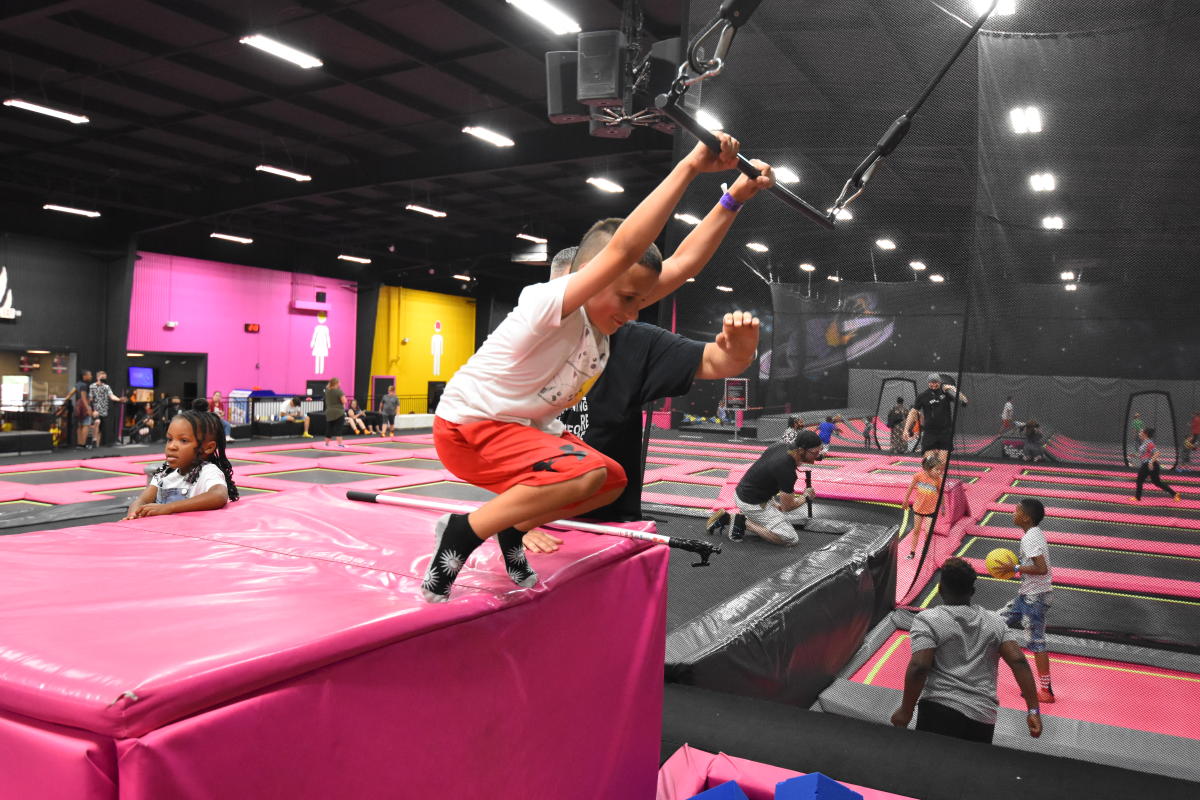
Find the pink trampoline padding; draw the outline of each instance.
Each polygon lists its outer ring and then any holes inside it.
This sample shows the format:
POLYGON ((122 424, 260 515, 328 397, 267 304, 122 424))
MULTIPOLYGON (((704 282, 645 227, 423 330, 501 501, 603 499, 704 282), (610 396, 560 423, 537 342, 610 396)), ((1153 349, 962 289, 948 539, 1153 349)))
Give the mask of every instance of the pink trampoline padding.
MULTIPOLYGON (((664 762, 659 771, 656 800, 686 800, 701 792, 732 780, 736 782, 750 800, 773 800, 777 783, 807 774, 723 754, 712 754, 685 744, 664 762)), ((843 783, 850 789, 861 794, 864 800, 911 800, 905 796, 847 783, 843 783)))
MULTIPOLYGON (((1146 539, 1127 538, 1067 533, 1044 530, 1045 537, 1049 544, 1119 550, 1140 553, 1147 553, 1188 558, 1200 558, 1200 544, 1191 544, 1155 541, 1146 539)), ((974 526, 965 535, 1007 539, 1019 541, 1024 532, 1016 528, 1002 528, 987 526, 974 526)))
MULTIPOLYGON (((1200 740, 1200 715, 1180 710, 1193 708, 1200 689, 1200 675, 1161 668, 1079 656, 1059 655, 1050 655, 1056 703, 1041 706, 1041 714, 1200 740)), ((909 635, 898 630, 852 677, 853 681, 902 690, 905 672, 911 655, 909 635)), ((1024 710, 1025 703, 1008 667, 1001 663, 998 675, 998 696, 1001 707, 1024 710)))
POLYGON ((646 548, 645 543, 591 534, 568 534, 559 553, 531 557, 541 579, 533 590, 518 590, 506 576, 497 547, 489 542, 478 550, 459 577, 451 603, 427 605, 417 591, 432 549, 432 527, 439 513, 347 501, 342 487, 316 487, 235 504, 218 511, 165 516, 23 535, 6 539, 0 562, 0 710, 113 736, 134 736, 245 693, 348 656, 523 603, 646 548))
MULTIPOLYGON (((1114 573, 1055 566, 1052 569, 1054 582, 1061 585, 1110 590, 1134 594, 1148 594, 1172 597, 1196 599, 1200 598, 1200 583, 1191 581, 1118 573, 1114 573)), ((988 575, 984 559, 965 558, 967 562, 973 566, 979 575, 988 575)))

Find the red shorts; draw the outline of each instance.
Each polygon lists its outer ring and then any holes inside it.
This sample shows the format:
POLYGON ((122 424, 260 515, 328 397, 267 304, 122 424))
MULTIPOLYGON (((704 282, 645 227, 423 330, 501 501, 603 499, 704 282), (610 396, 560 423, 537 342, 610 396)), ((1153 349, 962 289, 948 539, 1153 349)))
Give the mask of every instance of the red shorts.
POLYGON ((526 425, 491 420, 456 424, 435 416, 433 432, 435 446, 441 463, 458 478, 499 494, 515 485, 541 486, 565 482, 600 468, 606 469, 608 477, 597 494, 624 487, 627 481, 623 468, 614 460, 587 445, 573 433, 565 432, 557 437, 526 425))

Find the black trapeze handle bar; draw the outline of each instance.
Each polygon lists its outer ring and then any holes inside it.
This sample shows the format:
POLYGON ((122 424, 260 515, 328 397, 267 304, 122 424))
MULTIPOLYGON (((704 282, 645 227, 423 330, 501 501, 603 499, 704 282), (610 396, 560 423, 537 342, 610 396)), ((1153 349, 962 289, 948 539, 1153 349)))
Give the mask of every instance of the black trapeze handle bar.
MULTIPOLYGON (((678 104, 678 98, 683 93, 674 91, 670 94, 659 95, 656 101, 656 107, 666 116, 686 130, 716 153, 720 151, 720 142, 717 137, 678 104)), ((808 203, 785 187, 777 183, 768 191, 773 195, 802 214, 826 229, 834 228, 831 218, 808 203)), ((750 178, 757 178, 762 174, 747 157, 738 153, 738 170, 750 178)))

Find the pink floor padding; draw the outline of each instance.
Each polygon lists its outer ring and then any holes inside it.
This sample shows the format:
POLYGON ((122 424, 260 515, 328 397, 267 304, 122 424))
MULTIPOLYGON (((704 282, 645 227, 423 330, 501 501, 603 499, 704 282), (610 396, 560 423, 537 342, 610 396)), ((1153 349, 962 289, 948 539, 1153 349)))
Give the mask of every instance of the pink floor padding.
MULTIPOLYGON (((1200 675, 1166 669, 1084 657, 1051 654, 1051 666, 1056 702, 1042 706, 1042 714, 1200 740, 1200 716, 1190 712, 1200 691, 1200 675)), ((903 690, 904 673, 911 654, 908 633, 897 632, 851 677, 853 681, 903 690)), ((998 677, 998 697, 1003 708, 1025 709, 1024 701, 1008 667, 1001 662, 998 677)))
POLYGON ((347 501, 342 488, 316 487, 209 511, 8 537, 0 555, 0 798, 418 797, 517 797, 648 797, 654 788, 660 738, 667 550, 616 537, 568 532, 559 553, 531 557, 542 580, 530 591, 512 586, 494 543, 485 543, 460 575, 451 603, 429 606, 416 593, 430 554, 435 513, 347 501))
MULTIPOLYGON (((806 774, 727 755, 711 753, 684 745, 665 762, 659 770, 656 800, 686 800, 701 792, 732 780, 736 782, 750 800, 772 800, 775 796, 775 787, 777 783, 806 774)), ((911 800, 904 796, 850 784, 844 784, 867 800, 911 800)))

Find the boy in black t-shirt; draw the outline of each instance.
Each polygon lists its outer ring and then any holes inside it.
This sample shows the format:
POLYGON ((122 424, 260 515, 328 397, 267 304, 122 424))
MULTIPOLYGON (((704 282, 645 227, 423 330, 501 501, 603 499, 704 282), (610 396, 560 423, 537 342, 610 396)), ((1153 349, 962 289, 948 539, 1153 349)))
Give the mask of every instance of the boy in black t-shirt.
MULTIPOLYGON (((794 442, 776 444, 769 447, 743 475, 735 491, 735 501, 740 513, 733 515, 731 528, 728 533, 730 540, 741 541, 747 528, 770 543, 786 546, 798 545, 799 537, 785 513, 799 508, 804 499, 813 499, 812 488, 806 489, 798 498, 795 492, 798 465, 815 463, 821 456, 822 442, 815 432, 805 430, 799 433, 794 442)), ((710 533, 725 526, 730 520, 729 512, 718 508, 709 518, 706 528, 710 533)))

